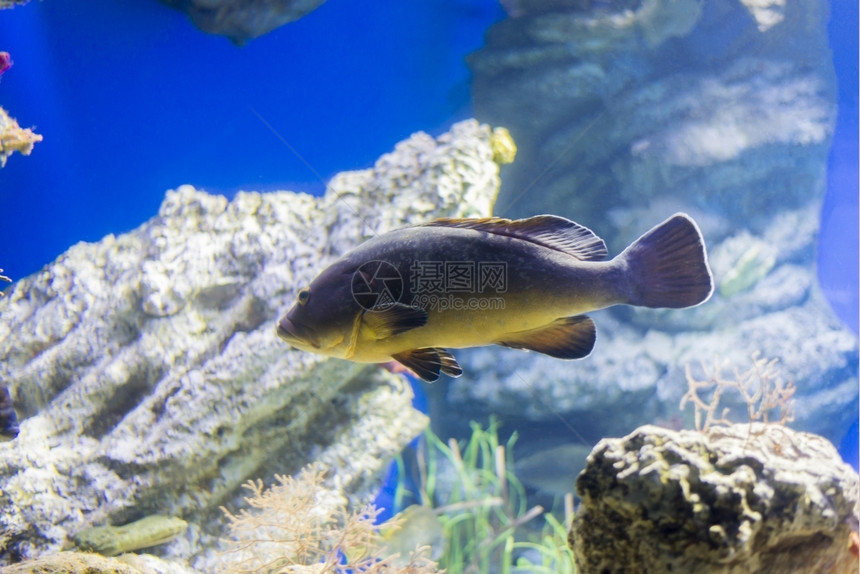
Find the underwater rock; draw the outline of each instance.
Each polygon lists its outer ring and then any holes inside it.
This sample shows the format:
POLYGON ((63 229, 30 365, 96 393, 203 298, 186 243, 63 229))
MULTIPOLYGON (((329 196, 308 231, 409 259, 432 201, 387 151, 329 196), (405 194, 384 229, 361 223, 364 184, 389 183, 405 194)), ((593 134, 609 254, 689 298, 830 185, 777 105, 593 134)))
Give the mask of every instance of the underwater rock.
POLYGON ((141 555, 127 554, 119 557, 109 558, 90 553, 65 551, 10 566, 4 568, 3 573, 8 574, 158 574, 197 574, 194 570, 163 560, 151 555, 141 555))
MULTIPOLYGON (((761 224, 773 212, 823 197, 822 179, 835 118, 835 76, 827 39, 828 3, 824 0, 791 0, 726 3, 721 0, 639 0, 604 2, 553 2, 545 0, 515 0, 517 17, 501 21, 489 30, 485 46, 467 59, 473 72, 473 102, 478 119, 510 128, 522 158, 506 173, 499 199, 500 215, 517 217, 553 212, 583 223, 600 219, 609 208, 647 203, 657 197, 677 200, 676 210, 695 214, 695 207, 750 225, 761 224)), ((598 234, 613 242, 613 233, 602 227, 598 234)))
POLYGON ((427 419, 411 407, 411 390, 405 379, 371 366, 326 358, 288 348, 275 334, 275 321, 295 299, 296 292, 336 257, 370 235, 434 217, 487 216, 499 187, 498 165, 493 162, 492 133, 488 126, 467 120, 436 139, 421 132, 402 142, 371 169, 335 175, 325 196, 318 198, 299 193, 238 193, 232 201, 184 186, 167 194, 157 216, 128 233, 74 246, 37 274, 19 280, 0 300, 0 380, 7 383, 21 420, 19 437, 0 446, 0 562, 32 557, 57 549, 75 534, 89 527, 126 523, 154 513, 178 516, 189 522, 189 531, 164 549, 189 557, 200 551, 198 540, 218 535, 222 520, 216 508, 242 503, 240 485, 249 479, 296 472, 314 459, 333 469, 332 483, 354 502, 369 500, 392 456, 425 427, 427 419))
POLYGON ((261 36, 285 24, 297 20, 319 7, 326 0, 160 0, 164 3, 186 13, 195 25, 204 32, 226 36, 237 44, 242 44, 248 40, 261 36))
MULTIPOLYGON (((717 291, 708 302, 693 309, 667 310, 618 307, 591 314, 598 326, 595 348, 585 360, 562 361, 544 356, 494 348, 469 349, 457 353, 464 375, 448 382, 444 408, 430 409, 436 428, 449 427, 493 413, 514 424, 517 420, 543 424, 541 433, 579 439, 567 427, 595 442, 605 436, 620 436, 643 424, 681 419, 678 405, 687 388, 684 369, 718 357, 732 367, 746 369, 751 353, 759 349, 763 357, 779 359, 783 375, 797 386, 794 427, 838 443, 857 414, 859 349, 856 336, 839 322, 816 286, 814 263, 818 211, 810 205, 804 209, 776 214, 761 235, 742 230, 709 247, 715 280, 719 286, 746 254, 755 250, 773 257, 769 272, 757 278, 765 269, 757 267, 746 273, 746 290, 726 295, 717 291)), ((736 402, 730 405, 737 422, 746 422, 746 409, 736 402)), ((641 222, 643 232, 650 222, 641 222)))
POLYGON ((742 369, 753 350, 780 361, 786 375, 798 385, 796 427, 838 442, 857 414, 858 340, 834 315, 816 286, 816 246, 836 104, 835 79, 826 30, 829 6, 825 0, 748 1, 727 3, 717 0, 625 0, 611 1, 505 0, 510 16, 489 29, 484 47, 467 58, 474 75, 474 104, 477 117, 508 127, 518 146, 518 160, 506 170, 495 212, 510 218, 555 212, 597 231, 613 254, 667 215, 681 210, 693 216, 704 233, 718 291, 708 302, 694 309, 657 310, 614 307, 591 315, 599 327, 593 353, 582 361, 568 362, 498 349, 470 349, 457 354, 464 376, 431 389, 431 416, 439 434, 461 436, 469 432, 462 421, 498 414, 513 425, 538 426, 540 433, 593 442, 604 436, 620 436, 643 424, 666 420, 683 426, 676 407, 685 389, 684 364, 720 357, 742 369))
POLYGON ((575 486, 582 501, 568 537, 580 572, 794 573, 856 571, 857 559, 851 548, 858 529, 858 474, 842 461, 834 446, 820 436, 795 431, 779 425, 756 423, 713 428, 706 434, 693 431, 678 432, 654 426, 642 427, 622 439, 605 439, 596 446, 575 486))

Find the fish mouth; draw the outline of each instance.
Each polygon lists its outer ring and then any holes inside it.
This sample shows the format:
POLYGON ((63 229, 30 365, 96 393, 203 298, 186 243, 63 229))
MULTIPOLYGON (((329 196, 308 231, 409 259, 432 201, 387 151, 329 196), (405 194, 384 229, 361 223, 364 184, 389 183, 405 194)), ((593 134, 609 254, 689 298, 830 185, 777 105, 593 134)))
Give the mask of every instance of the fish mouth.
POLYGON ((283 340, 292 346, 301 348, 310 346, 315 349, 319 349, 320 345, 310 334, 308 329, 302 325, 295 323, 285 316, 278 323, 276 331, 278 336, 283 340))

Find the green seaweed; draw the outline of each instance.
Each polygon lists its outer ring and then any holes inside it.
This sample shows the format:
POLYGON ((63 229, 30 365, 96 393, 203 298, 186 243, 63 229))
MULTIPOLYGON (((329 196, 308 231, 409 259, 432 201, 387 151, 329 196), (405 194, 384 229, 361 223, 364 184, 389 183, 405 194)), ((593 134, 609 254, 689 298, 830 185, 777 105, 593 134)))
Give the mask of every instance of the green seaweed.
MULTIPOLYGON (((513 448, 517 438, 515 432, 503 445, 498 438, 498 421, 493 417, 486 429, 477 423, 471 423, 472 436, 462 443, 452 439, 445 443, 430 430, 425 431, 424 442, 418 454, 420 485, 418 494, 425 505, 433 505, 442 523, 446 546, 439 559, 439 567, 449 574, 497 573, 508 574, 513 570, 522 571, 572 574, 575 570, 572 551, 567 544, 567 530, 559 520, 539 506, 529 507, 524 487, 513 472, 513 448), (453 470, 454 479, 446 481, 440 464, 444 459, 453 470), (536 528, 533 521, 543 516, 543 529, 536 528)), ((405 487, 401 484, 397 489, 396 500, 403 498, 405 487)))

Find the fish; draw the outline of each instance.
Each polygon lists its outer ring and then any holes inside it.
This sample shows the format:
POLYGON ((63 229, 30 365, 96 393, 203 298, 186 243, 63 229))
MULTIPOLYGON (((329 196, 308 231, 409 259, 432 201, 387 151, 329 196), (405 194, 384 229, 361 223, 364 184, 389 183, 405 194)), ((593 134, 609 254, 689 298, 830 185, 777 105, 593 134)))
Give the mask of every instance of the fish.
POLYGON ((576 478, 585 467, 586 460, 593 447, 582 444, 570 443, 539 449, 522 458, 516 459, 514 465, 514 474, 521 483, 542 495, 550 497, 562 497, 568 493, 573 493, 576 478))
POLYGON ((0 442, 4 442, 14 440, 18 435, 20 430, 17 416, 13 406, 12 400, 7 386, 0 384, 0 442))
POLYGON ((420 505, 410 505, 392 518, 379 526, 379 531, 382 542, 383 555, 390 557, 393 565, 403 568, 409 565, 418 550, 422 548, 428 548, 427 557, 435 561, 439 559, 444 551, 446 543, 443 525, 436 510, 428 506, 420 505))
POLYGON ((301 288, 291 309, 277 322, 276 334, 293 348, 361 363, 399 362, 429 383, 443 374, 457 378, 463 371, 449 349, 495 345, 538 352, 560 359, 582 359, 590 354, 596 341, 596 326, 586 313, 619 304, 656 308, 686 308, 706 302, 715 288, 703 237, 692 217, 679 212, 645 233, 614 258, 605 262, 608 252, 604 241, 586 227, 557 215, 541 215, 515 220, 500 218, 444 218, 400 228, 365 241, 328 266, 306 287, 301 288))

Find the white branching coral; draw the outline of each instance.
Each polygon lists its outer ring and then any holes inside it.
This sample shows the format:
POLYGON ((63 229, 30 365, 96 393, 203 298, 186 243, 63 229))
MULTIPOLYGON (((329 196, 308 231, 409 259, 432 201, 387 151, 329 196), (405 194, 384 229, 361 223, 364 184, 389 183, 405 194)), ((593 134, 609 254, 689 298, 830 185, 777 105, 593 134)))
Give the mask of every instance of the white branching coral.
POLYGON ((777 365, 779 360, 762 358, 757 350, 752 355, 752 367, 742 372, 735 366, 730 374, 726 374, 726 365, 716 356, 710 368, 702 361, 701 366, 705 376, 703 380, 696 379, 692 374, 689 363, 685 368, 688 389, 681 400, 679 408, 683 410, 688 402, 693 403, 696 430, 707 432, 713 425, 732 425, 735 421, 728 419, 729 408, 725 407, 717 414, 723 394, 727 391, 734 389, 746 405, 749 422, 774 422, 785 424, 793 420, 793 398, 796 388, 792 381, 785 382, 777 365), (774 421, 770 418, 773 411, 777 411, 778 419, 774 421), (711 395, 706 400, 702 395, 711 395))
POLYGON ((251 508, 235 514, 221 507, 228 521, 232 539, 226 541, 228 548, 222 555, 222 571, 242 573, 305 573, 426 574, 437 572, 436 563, 426 557, 428 548, 417 548, 406 561, 395 560, 399 555, 385 556, 385 544, 374 523, 379 511, 371 505, 354 512, 347 511, 345 500, 324 486, 325 469, 311 464, 294 477, 277 475, 277 483, 266 489, 260 480, 247 482, 244 486, 252 493, 245 500, 251 508))

